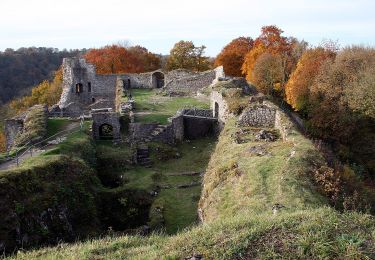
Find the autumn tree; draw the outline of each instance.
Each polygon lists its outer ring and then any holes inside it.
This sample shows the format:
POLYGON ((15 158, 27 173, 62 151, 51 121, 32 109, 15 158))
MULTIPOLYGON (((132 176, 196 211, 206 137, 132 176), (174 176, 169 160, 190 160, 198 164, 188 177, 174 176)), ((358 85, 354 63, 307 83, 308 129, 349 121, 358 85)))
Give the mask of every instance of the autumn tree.
POLYGON ((171 49, 169 57, 167 63, 167 70, 180 69, 186 69, 196 71, 204 71, 210 68, 209 63, 209 58, 204 56, 204 51, 206 47, 204 45, 200 46, 195 46, 192 41, 184 41, 182 40, 175 44, 173 48, 171 49))
POLYGON ((144 70, 141 59, 137 57, 132 53, 124 47, 116 45, 109 45, 102 48, 89 50, 85 55, 86 60, 96 66, 96 70, 98 74, 103 74, 126 73, 137 73, 144 72, 144 70))
POLYGON ((299 58, 292 55, 298 55, 298 47, 302 47, 301 51, 303 52, 303 43, 299 42, 294 38, 290 37, 289 38, 282 36, 283 31, 276 26, 272 25, 273 26, 266 26, 262 27, 261 33, 259 37, 254 41, 254 45, 252 49, 246 54, 244 62, 242 66, 242 71, 246 76, 247 80, 254 82, 255 79, 254 70, 257 60, 262 54, 267 53, 277 56, 281 58, 282 70, 283 71, 281 80, 280 81, 278 95, 283 96, 283 88, 290 74, 295 68, 295 64, 299 58))
POLYGON ((272 94, 273 90, 277 90, 280 88, 280 84, 283 78, 283 66, 281 57, 277 54, 272 54, 265 52, 256 60, 253 71, 254 83, 260 91, 268 95, 272 94))
POLYGON ((215 66, 223 66, 226 75, 233 76, 242 76, 241 68, 245 58, 246 54, 252 49, 254 42, 252 38, 248 37, 240 37, 233 40, 223 48, 221 52, 218 55, 215 60, 215 66))
POLYGON ((375 65, 375 49, 355 46, 340 50, 333 61, 326 60, 321 66, 320 72, 315 79, 310 91, 309 99, 310 109, 307 122, 310 130, 315 135, 325 139, 334 144, 341 159, 345 161, 349 160, 358 162, 366 166, 369 171, 375 174, 375 161, 373 155, 375 152, 375 144, 373 141, 375 137, 375 121, 371 114, 374 101, 374 89, 373 85, 374 79, 373 73, 375 65))
POLYGON ((298 62, 295 71, 291 75, 285 87, 286 100, 294 109, 303 113, 307 113, 309 103, 309 99, 310 89, 316 77, 320 71, 321 65, 328 59, 332 60, 335 56, 335 52, 321 47, 306 50, 298 62))
POLYGON ((17 99, 11 101, 9 105, 11 109, 15 110, 17 112, 21 112, 26 110, 30 107, 36 104, 46 104, 50 106, 58 103, 62 92, 62 69, 60 68, 55 74, 54 79, 51 81, 46 80, 42 82, 33 88, 31 95, 27 96, 17 99))
POLYGON ((136 46, 128 47, 128 49, 127 49, 132 55, 136 57, 140 60, 143 67, 143 72, 147 72, 156 70, 161 68, 161 60, 160 55, 157 55, 149 51, 144 47, 138 45, 136 46))

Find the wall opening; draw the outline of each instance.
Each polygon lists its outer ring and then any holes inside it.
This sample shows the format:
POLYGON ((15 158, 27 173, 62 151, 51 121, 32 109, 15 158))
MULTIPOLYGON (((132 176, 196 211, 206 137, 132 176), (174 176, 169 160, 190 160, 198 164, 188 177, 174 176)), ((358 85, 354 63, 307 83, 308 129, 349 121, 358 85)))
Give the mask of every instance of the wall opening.
POLYGON ((161 72, 156 72, 152 74, 152 87, 155 88, 162 88, 164 85, 164 74, 161 72))
POLYGON ((113 134, 113 126, 112 126, 108 124, 104 124, 99 127, 99 138, 102 140, 109 140, 113 139, 114 135, 113 134))
POLYGON ((82 83, 77 83, 76 86, 76 90, 75 88, 76 92, 77 93, 82 93, 83 91, 83 87, 82 83))
POLYGON ((91 92, 91 82, 88 82, 88 92, 91 92))
POLYGON ((92 103, 96 103, 94 102, 96 101, 94 97, 92 97, 92 103))
POLYGON ((217 118, 218 118, 219 112, 219 104, 216 102, 215 101, 214 108, 214 117, 217 118))

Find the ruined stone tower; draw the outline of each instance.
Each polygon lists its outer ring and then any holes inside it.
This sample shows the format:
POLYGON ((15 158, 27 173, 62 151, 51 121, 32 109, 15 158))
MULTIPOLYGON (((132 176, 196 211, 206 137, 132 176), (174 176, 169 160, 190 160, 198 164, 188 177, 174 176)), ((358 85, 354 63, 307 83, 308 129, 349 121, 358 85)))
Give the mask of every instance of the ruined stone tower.
POLYGON ((80 108, 82 111, 83 106, 87 106, 95 101, 94 97, 95 89, 95 66, 91 64, 86 63, 85 59, 75 58, 65 58, 63 61, 63 92, 60 100, 59 107, 62 109, 66 109, 74 104, 77 110, 80 108))

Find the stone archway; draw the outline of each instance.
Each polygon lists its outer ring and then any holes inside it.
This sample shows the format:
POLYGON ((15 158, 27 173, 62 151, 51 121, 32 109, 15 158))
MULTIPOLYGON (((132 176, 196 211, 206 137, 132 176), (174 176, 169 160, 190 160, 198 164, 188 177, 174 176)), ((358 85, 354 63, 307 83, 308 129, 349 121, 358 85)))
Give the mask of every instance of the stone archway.
POLYGON ((106 124, 102 124, 99 128, 99 138, 102 140, 110 140, 114 138, 114 130, 112 125, 108 124, 104 123, 106 124))
POLYGON ((164 75, 162 72, 157 71, 152 74, 152 87, 155 88, 160 88, 164 87, 165 76, 164 75))

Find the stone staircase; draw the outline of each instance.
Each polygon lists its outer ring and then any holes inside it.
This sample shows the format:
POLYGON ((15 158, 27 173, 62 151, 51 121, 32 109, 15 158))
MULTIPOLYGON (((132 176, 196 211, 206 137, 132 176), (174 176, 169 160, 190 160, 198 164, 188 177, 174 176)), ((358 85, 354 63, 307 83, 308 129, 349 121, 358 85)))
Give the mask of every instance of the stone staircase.
POLYGON ((164 132, 165 132, 168 127, 168 125, 158 125, 151 133, 148 137, 144 138, 144 142, 148 142, 152 141, 158 136, 164 132))
POLYGON ((140 143, 142 144, 138 144, 136 152, 136 156, 137 164, 148 168, 152 166, 152 162, 150 158, 149 157, 150 153, 148 145, 144 143, 140 143))

